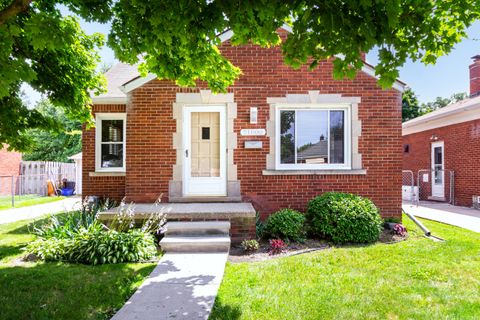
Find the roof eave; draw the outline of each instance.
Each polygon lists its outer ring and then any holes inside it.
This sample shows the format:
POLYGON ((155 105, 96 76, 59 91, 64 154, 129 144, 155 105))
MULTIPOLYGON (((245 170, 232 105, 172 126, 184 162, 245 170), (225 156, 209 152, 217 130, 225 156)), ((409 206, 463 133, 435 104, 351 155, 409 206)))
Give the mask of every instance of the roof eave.
POLYGON ((402 135, 407 135, 411 134, 425 131, 450 125, 460 123, 467 121, 478 119, 480 118, 480 113, 475 110, 480 108, 480 102, 473 102, 475 103, 467 104, 460 108, 441 113, 428 116, 428 115, 413 119, 406 122, 402 124, 402 135), (462 114, 466 112, 470 112, 471 113, 462 114))
POLYGON ((127 82, 118 88, 122 91, 122 92, 126 94, 131 91, 142 86, 150 81, 151 81, 157 78, 158 77, 154 74, 150 73, 145 77, 137 77, 127 82))
POLYGON ((98 97, 91 97, 93 105, 94 104, 126 104, 127 100, 127 97, 125 96, 119 97, 121 96, 116 97, 112 97, 106 96, 105 97, 101 96, 96 96, 98 97))

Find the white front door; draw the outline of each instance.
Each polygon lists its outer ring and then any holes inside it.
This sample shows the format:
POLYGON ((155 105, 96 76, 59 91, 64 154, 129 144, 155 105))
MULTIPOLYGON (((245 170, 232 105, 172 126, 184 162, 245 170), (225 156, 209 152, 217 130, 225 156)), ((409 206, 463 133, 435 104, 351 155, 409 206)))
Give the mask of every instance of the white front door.
POLYGON ((189 106, 185 107, 183 117, 184 121, 183 132, 184 165, 183 194, 186 196, 226 196, 226 125, 225 121, 226 113, 225 106, 212 106, 189 106))
POLYGON ((444 170, 444 142, 442 141, 440 142, 433 142, 431 146, 432 180, 432 197, 444 198, 444 177, 445 179, 444 170))

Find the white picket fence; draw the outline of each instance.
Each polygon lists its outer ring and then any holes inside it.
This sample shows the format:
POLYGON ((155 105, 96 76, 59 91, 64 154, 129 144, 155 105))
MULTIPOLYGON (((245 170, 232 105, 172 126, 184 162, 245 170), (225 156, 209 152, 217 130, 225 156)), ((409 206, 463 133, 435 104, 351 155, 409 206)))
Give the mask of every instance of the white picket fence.
POLYGON ((73 163, 50 162, 38 161, 22 161, 20 167, 20 175, 16 186, 17 194, 23 195, 24 194, 30 194, 47 195, 47 180, 53 181, 58 188, 61 184, 63 179, 67 179, 69 181, 75 181, 75 164, 73 163))

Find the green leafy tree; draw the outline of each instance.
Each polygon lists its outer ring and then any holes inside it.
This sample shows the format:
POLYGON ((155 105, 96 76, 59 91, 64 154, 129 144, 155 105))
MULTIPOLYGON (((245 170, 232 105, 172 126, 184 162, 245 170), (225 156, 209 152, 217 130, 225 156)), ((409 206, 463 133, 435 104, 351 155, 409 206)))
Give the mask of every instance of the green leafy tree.
POLYGON ((87 1, 76 0, 68 1, 56 1, 0 0, 0 143, 7 143, 12 148, 22 151, 28 150, 33 144, 33 139, 28 133, 30 128, 46 129, 60 132, 62 128, 59 122, 53 117, 34 108, 29 108, 22 100, 20 88, 22 84, 26 83, 49 99, 53 105, 60 106, 69 117, 83 121, 90 121, 90 92, 99 92, 103 90, 105 79, 96 69, 99 59, 96 49, 104 44, 103 35, 99 34, 88 35, 81 29, 77 18, 70 16, 62 16, 58 8, 58 4, 65 4, 73 11, 88 19, 94 19, 98 21, 107 21, 111 16, 109 2, 97 0, 87 1))
POLYGON ((407 88, 404 92, 402 98, 402 121, 404 122, 413 119, 426 113, 429 110, 425 110, 418 100, 418 98, 411 88, 407 88))
POLYGON ((466 99, 468 96, 468 94, 464 92, 460 93, 455 93, 448 98, 438 97, 433 101, 427 103, 423 105, 423 108, 427 110, 432 111, 442 108, 450 104, 466 99))
POLYGON ((63 109, 55 106, 47 100, 41 100, 38 104, 36 108, 39 113, 44 116, 50 116, 60 123, 62 129, 62 133, 39 129, 32 129, 27 132, 33 138, 33 145, 28 153, 23 153, 23 159, 29 161, 50 161, 69 162, 68 157, 81 152, 81 122, 77 120, 72 120, 67 117, 63 109))
POLYGON ((408 87, 404 92, 402 98, 402 121, 404 122, 415 118, 436 110, 444 107, 448 105, 468 98, 468 94, 464 92, 460 93, 456 93, 452 94, 449 98, 437 97, 434 101, 425 103, 420 103, 415 93, 408 87))
POLYGON ((23 134, 27 128, 54 126, 53 120, 25 107, 19 98, 20 83, 26 83, 47 96, 54 105, 62 106, 68 116, 84 121, 89 119, 89 93, 102 91, 102 77, 95 71, 98 57, 94 50, 103 43, 99 34, 87 35, 79 28, 76 18, 62 15, 57 5, 66 6, 70 11, 88 21, 111 22, 112 28, 107 41, 119 60, 131 64, 138 64, 142 74, 153 73, 162 79, 170 79, 183 86, 194 86, 197 80, 205 80, 214 92, 224 91, 241 75, 241 70, 224 57, 218 48, 223 32, 233 31, 232 45, 251 43, 265 47, 281 45, 285 62, 295 68, 308 64, 313 70, 320 60, 336 56, 333 74, 335 78, 353 77, 362 66, 361 53, 378 46, 379 62, 375 69, 382 87, 389 87, 398 76, 398 68, 409 59, 426 63, 435 63, 437 58, 450 52, 455 44, 466 36, 466 28, 479 18, 480 0, 449 1, 419 0, 367 0, 295 1, 273 0, 240 1, 226 0, 115 0, 0 0, 0 114, 2 121, 0 128, 0 143, 5 142, 18 149, 28 147, 28 136, 23 134), (276 30, 286 23, 292 30, 283 44, 276 30))

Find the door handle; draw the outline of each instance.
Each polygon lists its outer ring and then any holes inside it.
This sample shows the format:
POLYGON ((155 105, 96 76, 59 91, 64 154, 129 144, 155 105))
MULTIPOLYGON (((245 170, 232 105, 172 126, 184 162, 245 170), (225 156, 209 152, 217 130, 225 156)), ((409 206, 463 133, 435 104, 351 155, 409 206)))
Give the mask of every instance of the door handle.
POLYGON ((187 148, 185 151, 185 155, 187 159, 188 157, 188 153, 189 155, 188 150, 187 148))

